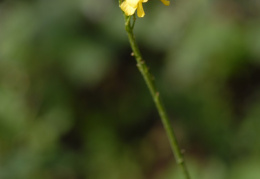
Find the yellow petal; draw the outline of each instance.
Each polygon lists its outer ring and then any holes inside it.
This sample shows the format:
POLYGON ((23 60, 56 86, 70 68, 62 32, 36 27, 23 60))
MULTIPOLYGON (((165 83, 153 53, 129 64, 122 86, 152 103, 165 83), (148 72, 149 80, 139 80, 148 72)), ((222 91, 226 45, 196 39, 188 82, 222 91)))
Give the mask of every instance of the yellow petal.
POLYGON ((130 16, 134 14, 137 7, 137 4, 136 7, 132 7, 127 1, 123 1, 125 2, 121 3, 120 7, 124 12, 127 16, 130 16))
POLYGON ((124 2, 127 2, 127 4, 134 8, 137 8, 138 3, 142 0, 127 0, 124 2))
POLYGON ((142 0, 143 4, 144 3, 148 2, 148 0, 142 0))
POLYGON ((139 2, 138 5, 137 9, 137 13, 138 17, 144 17, 145 13, 143 9, 142 2, 139 2))
POLYGON ((170 5, 170 1, 168 0, 161 0, 161 1, 164 5, 169 6, 170 5))

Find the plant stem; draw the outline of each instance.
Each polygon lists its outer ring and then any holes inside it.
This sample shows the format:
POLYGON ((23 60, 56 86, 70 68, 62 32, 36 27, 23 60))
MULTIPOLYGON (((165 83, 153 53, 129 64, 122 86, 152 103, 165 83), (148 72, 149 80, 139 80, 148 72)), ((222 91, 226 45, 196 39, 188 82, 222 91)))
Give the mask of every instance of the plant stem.
MULTIPOLYGON (((125 28, 128 35, 129 40, 131 47, 133 51, 133 54, 137 62, 137 66, 143 77, 147 86, 148 87, 159 114, 162 122, 165 129, 174 155, 177 163, 181 168, 185 177, 185 179, 190 179, 189 173, 186 166, 183 155, 179 147, 173 128, 171 124, 168 116, 164 107, 161 99, 159 93, 156 88, 153 77, 149 71, 149 70, 143 59, 140 51, 136 42, 133 30, 135 20, 134 18, 133 22, 131 26, 131 16, 126 16, 125 14, 125 28)), ((119 0, 120 3, 121 0, 119 0)))

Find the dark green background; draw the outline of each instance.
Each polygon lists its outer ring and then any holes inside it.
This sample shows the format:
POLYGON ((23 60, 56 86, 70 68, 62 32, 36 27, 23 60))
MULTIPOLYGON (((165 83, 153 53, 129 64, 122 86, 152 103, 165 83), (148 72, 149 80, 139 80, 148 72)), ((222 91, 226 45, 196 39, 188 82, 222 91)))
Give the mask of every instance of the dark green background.
MULTIPOLYGON (((0 179, 179 179, 183 178, 175 162, 153 102, 133 59, 125 31, 123 16, 116 1, 112 0, 1 0, 0 5, 0 179)), ((184 0, 172 1, 168 8, 159 1, 151 0, 144 5, 146 16, 137 20, 135 31, 137 40, 144 57, 152 72, 172 122, 181 146, 185 151, 186 160, 193 179, 260 179, 260 173, 260 56, 260 1, 254 0, 184 0)))

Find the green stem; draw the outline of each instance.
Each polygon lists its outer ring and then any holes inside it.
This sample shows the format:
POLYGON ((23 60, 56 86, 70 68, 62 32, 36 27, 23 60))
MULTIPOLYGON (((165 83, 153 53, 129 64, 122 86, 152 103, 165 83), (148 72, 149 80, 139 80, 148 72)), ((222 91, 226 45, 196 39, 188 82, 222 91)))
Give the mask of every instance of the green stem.
POLYGON ((133 54, 137 62, 137 66, 143 77, 148 87, 161 119, 164 127, 166 131, 171 147, 177 163, 181 168, 185 177, 185 179, 190 179, 189 173, 186 166, 183 155, 179 147, 173 128, 171 124, 168 116, 164 107, 160 96, 159 93, 156 88, 153 77, 149 71, 149 70, 143 59, 140 51, 136 42, 135 37, 133 33, 133 29, 135 21, 134 20, 132 26, 131 23, 131 16, 125 16, 125 28, 128 35, 129 40, 131 47, 133 51, 133 54))

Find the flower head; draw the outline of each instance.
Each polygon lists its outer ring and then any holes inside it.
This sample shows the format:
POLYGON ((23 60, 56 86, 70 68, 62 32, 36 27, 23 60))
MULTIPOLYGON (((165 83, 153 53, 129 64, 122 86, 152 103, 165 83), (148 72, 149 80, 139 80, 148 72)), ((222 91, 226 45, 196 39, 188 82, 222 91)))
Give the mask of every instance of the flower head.
MULTIPOLYGON (((144 3, 148 1, 149 0, 126 0, 122 3, 121 3, 120 7, 124 12, 127 16, 130 16, 134 14, 137 9, 137 13, 138 17, 144 17, 145 14, 143 8, 142 3, 144 3)), ((168 0, 161 0, 161 1, 164 5, 168 6, 170 5, 170 1, 168 0)))

